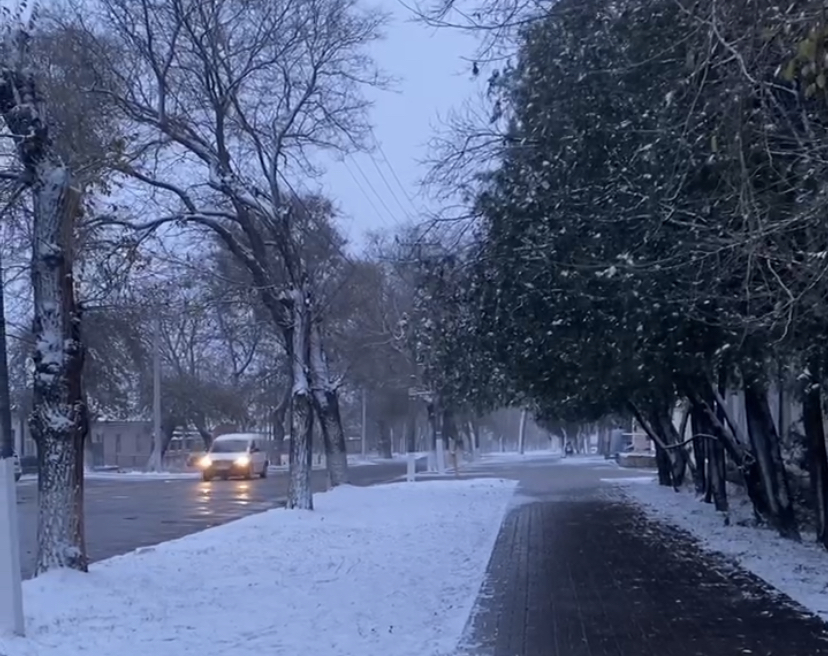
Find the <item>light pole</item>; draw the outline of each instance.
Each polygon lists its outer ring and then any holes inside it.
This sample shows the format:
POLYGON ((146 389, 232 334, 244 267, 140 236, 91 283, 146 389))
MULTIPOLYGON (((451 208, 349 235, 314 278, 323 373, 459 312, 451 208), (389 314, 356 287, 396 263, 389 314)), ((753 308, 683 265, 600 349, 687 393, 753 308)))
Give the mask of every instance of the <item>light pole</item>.
POLYGON ((157 472, 162 470, 162 452, 163 448, 162 433, 161 382, 161 320, 156 315, 154 323, 153 346, 153 449, 149 464, 149 470, 157 472))
POLYGON ((362 393, 362 407, 361 430, 361 454, 364 460, 367 454, 367 397, 365 388, 363 386, 362 393))
POLYGON ((2 268, 0 265, 0 631, 23 636, 25 629, 23 609, 19 533, 14 465, 14 441, 12 431, 11 409, 7 354, 6 330, 2 268))

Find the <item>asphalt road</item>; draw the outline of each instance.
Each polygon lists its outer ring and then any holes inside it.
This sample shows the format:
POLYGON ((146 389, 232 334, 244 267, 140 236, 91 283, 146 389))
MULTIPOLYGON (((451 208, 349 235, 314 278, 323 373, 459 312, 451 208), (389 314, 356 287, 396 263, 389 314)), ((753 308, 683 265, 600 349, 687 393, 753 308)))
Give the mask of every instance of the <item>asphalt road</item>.
MULTIPOLYGON (((126 553, 135 549, 174 539, 251 514, 284 505, 288 482, 286 472, 271 473, 267 479, 203 482, 199 479, 157 479, 143 480, 125 479, 87 480, 85 500, 86 536, 90 560, 95 561, 126 553)), ((20 525, 22 572, 25 579, 33 575, 36 553, 37 493, 36 481, 24 481, 18 485, 18 507, 20 525)), ((353 467, 349 470, 352 484, 362 486, 373 485, 397 479, 405 472, 405 463, 384 463, 353 467)), ((322 492, 327 487, 325 470, 315 470, 313 474, 314 492, 322 492)))

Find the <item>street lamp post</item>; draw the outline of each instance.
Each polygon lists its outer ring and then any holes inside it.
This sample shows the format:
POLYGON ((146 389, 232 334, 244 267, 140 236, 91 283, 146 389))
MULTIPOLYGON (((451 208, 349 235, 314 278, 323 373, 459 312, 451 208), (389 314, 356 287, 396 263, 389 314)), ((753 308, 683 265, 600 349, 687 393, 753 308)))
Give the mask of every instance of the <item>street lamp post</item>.
POLYGON ((14 442, 12 430, 11 408, 7 356, 6 329, 2 272, 0 266, 0 632, 23 635, 25 630, 23 608, 19 534, 14 463, 14 442))

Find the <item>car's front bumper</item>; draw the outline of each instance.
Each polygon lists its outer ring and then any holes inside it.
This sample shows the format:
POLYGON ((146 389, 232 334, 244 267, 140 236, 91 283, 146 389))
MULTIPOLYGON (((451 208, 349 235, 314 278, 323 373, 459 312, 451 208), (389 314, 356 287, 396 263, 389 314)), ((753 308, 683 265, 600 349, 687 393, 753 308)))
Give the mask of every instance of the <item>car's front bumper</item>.
POLYGON ((213 462, 210 466, 203 468, 204 473, 211 475, 241 475, 249 473, 251 470, 252 465, 250 463, 243 465, 238 464, 234 462, 213 462))

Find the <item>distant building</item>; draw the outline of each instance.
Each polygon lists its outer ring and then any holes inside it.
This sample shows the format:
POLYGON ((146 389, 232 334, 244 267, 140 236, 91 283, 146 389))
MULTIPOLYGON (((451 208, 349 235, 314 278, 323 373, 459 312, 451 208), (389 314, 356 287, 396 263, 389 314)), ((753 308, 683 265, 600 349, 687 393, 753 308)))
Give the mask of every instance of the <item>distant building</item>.
POLYGON ((143 467, 147 462, 152 449, 152 421, 137 421, 105 420, 92 422, 88 438, 88 454, 92 457, 92 462, 87 464, 93 467, 114 466, 125 468, 143 467))
MULTIPOLYGON (((87 443, 87 455, 92 461, 89 465, 94 467, 111 466, 130 468, 143 466, 148 460, 152 446, 152 423, 148 421, 132 420, 101 420, 92 422, 87 443)), ((13 417, 13 436, 16 450, 21 457, 36 455, 36 445, 31 436, 25 417, 13 417)))

